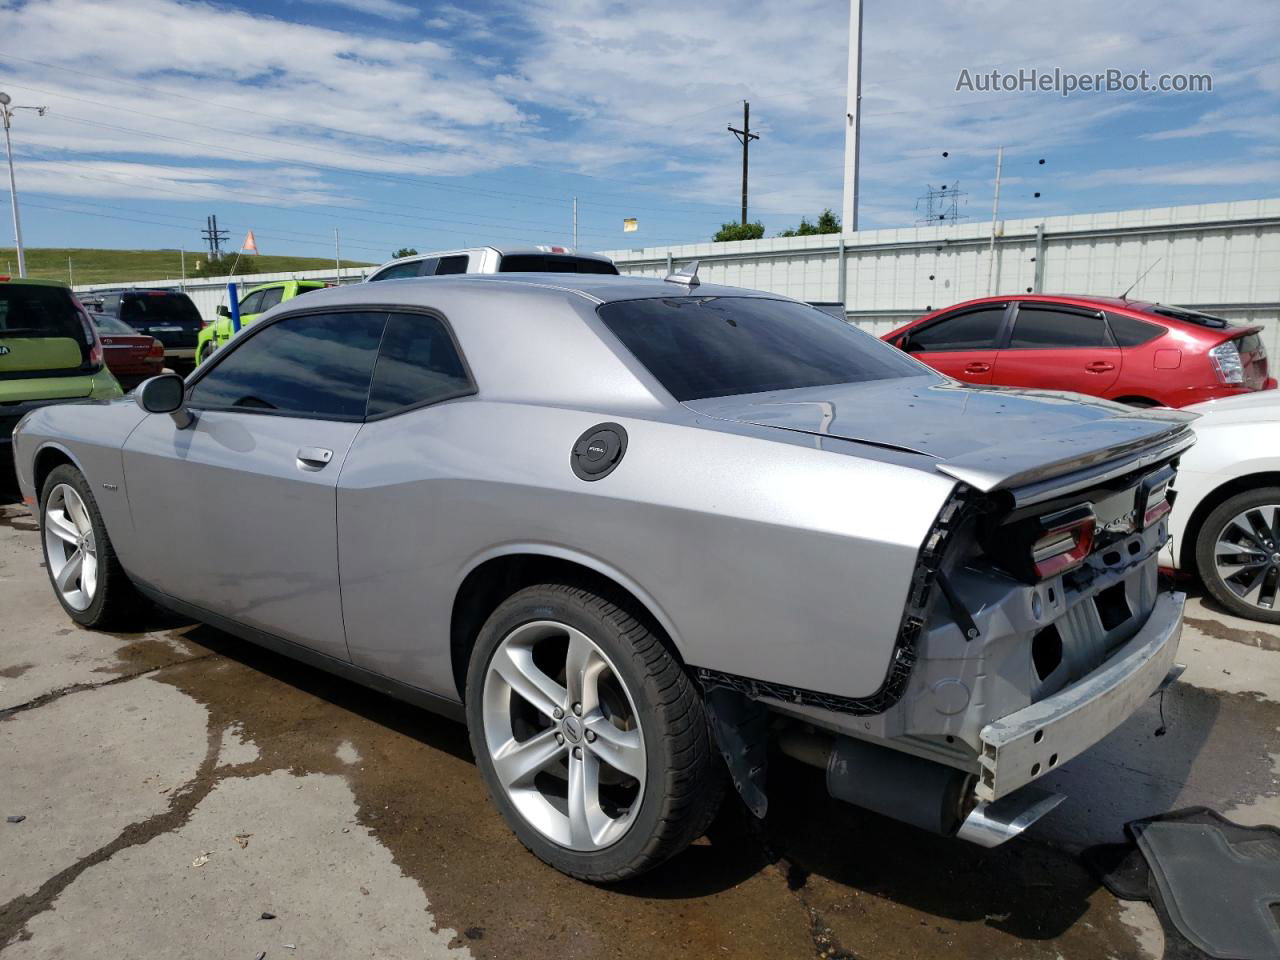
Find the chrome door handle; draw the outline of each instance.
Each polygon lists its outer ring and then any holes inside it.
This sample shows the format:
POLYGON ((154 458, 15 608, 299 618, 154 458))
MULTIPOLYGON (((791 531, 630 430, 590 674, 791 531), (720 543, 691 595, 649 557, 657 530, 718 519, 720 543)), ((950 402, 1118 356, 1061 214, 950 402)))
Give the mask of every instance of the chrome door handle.
POLYGON ((333 458, 333 451, 329 449, 316 447, 301 447, 297 452, 297 459, 299 467, 306 469, 320 469, 327 465, 333 458))
POLYGON ((965 368, 965 373, 977 374, 989 372, 991 368, 990 364, 983 362, 973 362, 968 364, 965 368))

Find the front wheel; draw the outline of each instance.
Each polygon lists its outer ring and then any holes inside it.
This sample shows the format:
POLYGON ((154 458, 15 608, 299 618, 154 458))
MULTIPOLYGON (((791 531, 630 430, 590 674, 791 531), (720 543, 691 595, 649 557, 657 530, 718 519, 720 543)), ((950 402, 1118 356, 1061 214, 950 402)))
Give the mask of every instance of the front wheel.
POLYGON ((40 505, 42 543, 47 571, 57 599, 69 616, 82 625, 99 629, 128 625, 137 615, 141 600, 116 557, 99 510, 85 477, 74 466, 63 464, 52 470, 42 486, 40 505))
POLYGON ((1197 570, 1208 592, 1229 611, 1239 616, 1270 623, 1280 623, 1280 487, 1265 487, 1238 494, 1224 501, 1207 516, 1198 533, 1195 554, 1197 570))
POLYGON ((696 686, 658 637, 618 605, 585 590, 566 585, 539 585, 520 590, 497 608, 481 630, 470 661, 465 705, 473 749, 491 798, 520 840, 538 857, 567 874, 593 882, 614 882, 642 873, 680 852, 705 830, 721 801, 721 771, 696 686))

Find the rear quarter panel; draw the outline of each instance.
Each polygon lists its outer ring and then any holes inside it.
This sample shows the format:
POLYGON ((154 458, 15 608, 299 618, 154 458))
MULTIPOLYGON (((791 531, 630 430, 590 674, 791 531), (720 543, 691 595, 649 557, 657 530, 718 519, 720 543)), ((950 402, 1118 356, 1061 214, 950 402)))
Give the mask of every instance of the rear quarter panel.
POLYGON ((471 397, 365 425, 352 448, 338 487, 338 530, 344 613, 354 662, 446 696, 455 697, 448 630, 454 597, 465 576, 486 559, 510 553, 535 553, 572 559, 626 585, 665 627, 688 664, 816 690, 860 697, 877 690, 885 675, 919 547, 955 482, 939 475, 900 465, 846 454, 855 444, 755 427, 733 434, 678 422, 482 400, 471 397), (585 430, 605 420, 623 424, 630 436, 626 455, 611 475, 594 482, 579 481, 570 468, 570 448, 585 430))

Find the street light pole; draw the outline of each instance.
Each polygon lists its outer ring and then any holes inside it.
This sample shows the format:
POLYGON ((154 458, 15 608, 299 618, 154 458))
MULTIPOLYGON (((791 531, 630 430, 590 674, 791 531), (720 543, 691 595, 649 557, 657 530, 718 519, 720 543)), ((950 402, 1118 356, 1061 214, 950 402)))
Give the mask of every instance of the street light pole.
POLYGON ((34 110, 42 117, 47 107, 11 106, 11 97, 6 93, 0 91, 0 116, 3 122, 8 163, 9 183, 16 250, 19 277, 26 277, 26 268, 14 169, 10 130, 12 118, 16 109, 34 110))
POLYGON ((25 278, 26 272, 20 217, 16 188, 10 132, 12 112, 10 108, 11 99, 8 94, 0 92, 0 116, 3 120, 8 167, 11 204, 19 278, 25 278))

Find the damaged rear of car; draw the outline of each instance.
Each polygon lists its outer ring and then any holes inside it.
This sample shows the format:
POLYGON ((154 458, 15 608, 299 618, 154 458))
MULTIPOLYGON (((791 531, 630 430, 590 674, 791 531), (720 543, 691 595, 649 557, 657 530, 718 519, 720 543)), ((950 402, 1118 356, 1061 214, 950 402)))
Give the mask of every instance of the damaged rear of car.
MULTIPOLYGON (((795 377, 825 379, 808 358, 763 333, 746 352, 754 308, 762 317, 772 309, 758 304, 734 312, 731 338, 699 332, 702 343, 692 344, 689 303, 681 306, 680 352, 665 353, 664 307, 652 301, 612 309, 649 315, 640 325, 610 324, 642 361, 688 409, 714 420, 811 436, 835 452, 843 441, 871 450, 905 455, 956 482, 921 542, 886 672, 871 693, 846 696, 822 680, 809 685, 714 668, 698 668, 714 729, 738 790, 759 816, 767 809, 767 748, 770 738, 796 759, 825 768, 832 795, 924 828, 991 847, 1017 834, 1064 799, 1032 783, 1106 736, 1174 675, 1184 597, 1158 587, 1156 556, 1166 541, 1177 457, 1194 442, 1186 413, 1134 410, 1074 395, 961 386, 944 378, 873 372, 864 381, 791 386, 795 377), (712 382, 703 369, 728 370, 730 383, 712 382), (771 357, 755 381, 753 358, 771 357), (707 356, 717 360, 700 368, 687 358, 707 356)), ((931 505, 902 501, 883 507, 901 520, 931 505)), ((850 583, 850 590, 893 595, 900 584, 850 583)))

